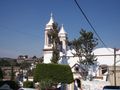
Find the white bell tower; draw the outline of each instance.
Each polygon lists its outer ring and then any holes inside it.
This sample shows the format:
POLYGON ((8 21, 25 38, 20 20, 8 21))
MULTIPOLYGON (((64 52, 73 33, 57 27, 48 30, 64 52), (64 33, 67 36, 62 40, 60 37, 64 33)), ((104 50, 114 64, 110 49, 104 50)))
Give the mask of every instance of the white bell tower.
POLYGON ((60 56, 61 58, 59 62, 61 64, 68 64, 66 56, 67 54, 67 42, 66 44, 67 38, 67 34, 64 29, 63 24, 58 34, 59 36, 59 38, 61 42, 61 52, 60 56))
POLYGON ((53 24, 54 22, 52 12, 51 15, 49 22, 46 24, 45 30, 45 34, 44 47, 43 52, 44 50, 44 63, 50 63, 51 62, 50 59, 51 61, 53 51, 52 50, 53 45, 51 41, 51 36, 47 33, 51 30, 53 30, 53 24))
POLYGON ((66 54, 67 48, 67 42, 66 44, 67 38, 67 34, 64 29, 63 24, 58 34, 62 45, 61 49, 62 49, 63 54, 66 54))

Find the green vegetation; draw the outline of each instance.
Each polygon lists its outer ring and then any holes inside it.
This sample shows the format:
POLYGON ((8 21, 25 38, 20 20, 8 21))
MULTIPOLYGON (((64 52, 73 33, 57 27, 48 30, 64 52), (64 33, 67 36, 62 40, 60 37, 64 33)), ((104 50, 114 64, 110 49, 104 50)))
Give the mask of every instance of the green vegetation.
POLYGON ((19 87, 17 82, 13 81, 8 81, 10 80, 6 81, 8 80, 4 81, 0 81, 0 87, 4 85, 4 84, 8 84, 12 90, 17 90, 21 87, 19 87))
POLYGON ((29 62, 25 61, 24 61, 20 63, 20 68, 25 70, 29 68, 31 65, 29 62))
POLYGON ((0 66, 0 80, 4 79, 3 78, 3 72, 0 66))
POLYGON ((18 66, 18 64, 16 59, 8 58, 0 58, 0 66, 12 66, 10 65, 18 66))
POLYGON ((45 80, 41 80, 39 86, 40 84, 40 89, 43 90, 48 89, 46 88, 51 88, 53 84, 53 81, 50 79, 43 79, 45 80))
POLYGON ((34 83, 31 81, 27 81, 23 82, 23 87, 26 88, 33 88, 34 87, 34 83))
POLYGON ((85 58, 85 59, 80 62, 83 63, 85 65, 90 65, 95 63, 93 62, 97 60, 96 59, 93 53, 92 54, 93 49, 97 46, 98 42, 97 43, 98 39, 96 38, 95 38, 92 32, 88 32, 82 29, 80 32, 81 37, 80 35, 79 39, 81 42, 82 51, 83 55, 85 58))
POLYGON ((97 40, 98 42, 97 38, 94 37, 92 32, 87 32, 87 31, 82 29, 80 32, 80 37, 77 39, 73 39, 75 40, 71 41, 71 47, 77 52, 72 54, 74 54, 74 56, 78 56, 79 58, 79 62, 85 65, 90 65, 95 63, 93 62, 97 60, 96 59, 93 53, 92 54, 93 49, 97 46, 98 43, 97 40), (86 59, 81 58, 83 57, 86 59))
POLYGON ((58 63, 59 57, 59 49, 60 41, 58 35, 58 31, 59 33, 60 28, 59 28, 57 23, 53 23, 53 30, 50 30, 48 33, 49 37, 51 37, 50 41, 51 40, 50 42, 53 44, 53 55, 51 61, 53 63, 58 63))
POLYGON ((14 68, 15 67, 11 66, 11 80, 12 82, 15 78, 14 68))
POLYGON ((34 74, 34 81, 36 82, 40 82, 45 85, 45 84, 49 86, 51 86, 51 82, 53 86, 54 85, 55 85, 59 83, 68 83, 68 84, 72 82, 73 82, 73 75, 71 71, 71 68, 67 65, 52 64, 38 64, 36 67, 34 74), (49 82, 45 82, 48 81, 49 80, 49 82))
POLYGON ((93 52, 92 54, 93 49, 97 46, 98 42, 97 43, 98 39, 96 38, 95 38, 92 32, 87 32, 87 31, 82 29, 80 32, 80 34, 79 38, 75 39, 69 43, 70 47, 74 49, 76 52, 77 53, 73 53, 74 56, 79 57, 79 63, 82 64, 83 68, 85 68, 86 72, 86 76, 83 76, 83 78, 86 78, 88 70, 89 70, 89 66, 95 64, 95 61, 97 61, 96 57, 95 57, 93 52))

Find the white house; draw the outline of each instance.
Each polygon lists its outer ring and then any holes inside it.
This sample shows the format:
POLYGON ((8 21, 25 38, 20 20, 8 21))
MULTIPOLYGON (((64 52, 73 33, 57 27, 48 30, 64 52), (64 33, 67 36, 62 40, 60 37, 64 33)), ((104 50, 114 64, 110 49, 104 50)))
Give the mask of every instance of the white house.
MULTIPOLYGON (((113 66, 114 64, 114 49, 112 48, 98 48, 93 51, 95 55, 96 55, 98 60, 96 61, 98 61, 100 65, 105 64, 109 66, 113 66)), ((116 65, 120 65, 120 49, 117 49, 115 50, 116 54, 116 65)))

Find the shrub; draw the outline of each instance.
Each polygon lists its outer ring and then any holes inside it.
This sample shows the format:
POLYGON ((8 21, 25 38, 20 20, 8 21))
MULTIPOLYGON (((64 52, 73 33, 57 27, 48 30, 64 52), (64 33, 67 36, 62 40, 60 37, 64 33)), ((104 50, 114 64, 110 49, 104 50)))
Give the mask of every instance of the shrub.
POLYGON ((20 88, 18 84, 16 83, 18 82, 12 81, 8 81, 10 80, 6 81, 0 81, 0 87, 4 85, 4 84, 8 84, 10 87, 11 88, 14 90, 18 90, 20 88))
POLYGON ((53 64, 38 64, 36 67, 34 74, 34 81, 37 82, 44 81, 46 79, 53 80, 51 81, 55 84, 62 83, 68 83, 68 84, 72 82, 73 82, 73 75, 71 69, 68 65, 53 64))
POLYGON ((0 66, 0 80, 4 79, 3 78, 3 72, 0 66))
POLYGON ((53 83, 53 81, 49 79, 43 79, 45 80, 41 80, 39 84, 40 86, 40 90, 45 90, 43 89, 51 88, 53 83))
POLYGON ((34 87, 34 83, 31 81, 26 81, 23 83, 23 87, 26 88, 33 88, 34 87))

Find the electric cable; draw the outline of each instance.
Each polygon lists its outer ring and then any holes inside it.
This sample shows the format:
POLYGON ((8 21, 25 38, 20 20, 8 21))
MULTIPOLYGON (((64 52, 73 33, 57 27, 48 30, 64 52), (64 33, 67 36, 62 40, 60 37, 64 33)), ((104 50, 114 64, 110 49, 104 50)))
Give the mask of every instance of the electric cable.
POLYGON ((97 36, 101 42, 107 49, 108 50, 111 52, 113 51, 109 50, 108 47, 101 38, 98 34, 95 29, 86 15, 83 10, 80 6, 76 0, 74 0, 75 3, 81 12, 88 23, 94 32, 97 36))

